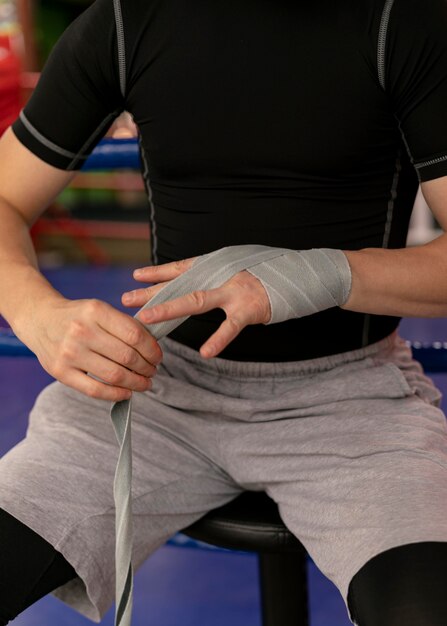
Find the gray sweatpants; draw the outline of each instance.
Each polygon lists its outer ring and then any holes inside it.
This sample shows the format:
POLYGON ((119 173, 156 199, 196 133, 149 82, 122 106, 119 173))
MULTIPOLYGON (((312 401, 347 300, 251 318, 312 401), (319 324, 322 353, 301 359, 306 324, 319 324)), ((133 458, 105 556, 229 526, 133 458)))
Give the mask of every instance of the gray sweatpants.
MULTIPOLYGON (((439 407, 441 394, 411 355, 411 351, 396 333, 366 348, 311 360, 279 363, 236 362, 217 358, 205 362, 197 352, 167 338, 161 341, 165 357, 151 392, 134 394, 132 435, 134 456, 133 504, 134 518, 134 563, 135 569, 168 538, 210 510, 232 500, 242 489, 265 490, 278 504, 284 523, 303 543, 317 566, 338 588, 346 604, 350 579, 368 560, 384 550, 407 543, 427 541, 447 541, 447 432, 445 416, 439 407)), ((89 398, 56 381, 41 392, 32 411, 26 438, 0 460, 0 505, 45 538, 73 565, 79 576, 54 592, 56 596, 92 620, 99 621, 114 600, 114 520, 113 483, 118 447, 109 415, 110 403, 89 398)))

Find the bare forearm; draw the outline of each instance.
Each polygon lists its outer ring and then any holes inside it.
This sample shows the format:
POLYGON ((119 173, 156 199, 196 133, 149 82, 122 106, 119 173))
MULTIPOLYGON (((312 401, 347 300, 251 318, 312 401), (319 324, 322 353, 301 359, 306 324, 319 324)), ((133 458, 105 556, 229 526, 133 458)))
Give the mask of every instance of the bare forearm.
POLYGON ((4 201, 0 200, 0 313, 17 332, 16 327, 22 319, 32 323, 33 311, 37 303, 49 302, 63 297, 52 287, 39 271, 35 252, 29 232, 29 227, 19 213, 4 201))
POLYGON ((344 251, 350 264, 352 273, 352 287, 350 296, 347 301, 341 308, 352 311, 376 314, 412 317, 447 317, 447 232, 435 240, 422 246, 395 250, 368 248, 357 251, 344 251))

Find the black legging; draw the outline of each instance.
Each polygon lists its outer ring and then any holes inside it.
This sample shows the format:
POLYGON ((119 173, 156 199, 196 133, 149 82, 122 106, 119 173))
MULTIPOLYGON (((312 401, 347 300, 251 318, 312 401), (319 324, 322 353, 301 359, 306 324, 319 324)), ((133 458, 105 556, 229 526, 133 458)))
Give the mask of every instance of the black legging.
POLYGON ((349 590, 348 601, 354 620, 361 626, 447 626, 447 542, 422 542, 409 544, 390 549, 378 555, 366 563, 352 579, 349 590))
MULTIPOLYGON (((389 550, 371 559, 354 577, 351 583, 348 600, 353 616, 359 626, 447 626, 447 543, 435 542, 425 542, 406 545, 389 550)), ((76 572, 63 556, 36 533, 0 508, 0 626, 4 626, 34 602, 76 576, 76 572)))
POLYGON ((60 553, 54 549, 51 545, 36 533, 5 511, 0 508, 0 626, 4 626, 29 606, 61 585, 67 582, 76 576, 76 572, 60 553))

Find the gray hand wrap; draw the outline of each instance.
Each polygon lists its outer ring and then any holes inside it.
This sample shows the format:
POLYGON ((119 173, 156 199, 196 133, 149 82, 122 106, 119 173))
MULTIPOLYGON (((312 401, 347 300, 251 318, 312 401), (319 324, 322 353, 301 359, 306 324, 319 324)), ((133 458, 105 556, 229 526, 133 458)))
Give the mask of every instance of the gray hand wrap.
POLYGON ((267 324, 278 323, 289 319, 303 317, 336 306, 344 305, 350 294, 352 279, 350 267, 346 256, 341 250, 331 249, 310 249, 312 250, 296 251, 289 250, 282 255, 246 269, 253 275, 258 278, 263 285, 269 298, 271 307, 271 318, 267 324))
MULTIPOLYGON (((256 245, 243 245, 227 247, 199 257, 194 262, 191 268, 163 287, 141 310, 178 297, 199 289, 209 289, 219 287, 237 273, 246 269, 261 281, 270 299, 272 311, 270 324, 294 317, 301 317, 345 302, 350 292, 351 276, 348 261, 341 251, 324 249, 296 252, 287 249, 256 245)), ((114 490, 116 529, 115 561, 116 565, 116 591, 115 626, 130 626, 133 600, 132 533, 132 503, 131 492, 132 470, 131 427, 131 400, 126 400, 112 404, 111 418, 120 449, 114 480, 114 490)), ((145 326, 156 339, 161 339, 188 318, 184 317, 145 326)))

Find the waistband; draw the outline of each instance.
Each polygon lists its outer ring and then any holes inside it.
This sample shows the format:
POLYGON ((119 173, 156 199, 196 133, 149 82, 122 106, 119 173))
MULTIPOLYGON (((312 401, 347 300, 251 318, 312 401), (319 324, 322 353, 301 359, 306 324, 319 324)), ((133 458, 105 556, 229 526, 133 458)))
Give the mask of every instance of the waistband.
POLYGON ((361 348, 349 351, 306 360, 279 362, 261 362, 237 361, 219 358, 204 359, 199 352, 168 337, 160 339, 160 346, 167 355, 173 354, 188 362, 197 369, 213 374, 240 378, 285 376, 290 375, 303 375, 321 372, 343 364, 373 356, 383 351, 386 352, 399 345, 405 344, 404 340, 400 338, 396 329, 388 336, 377 342, 361 348))

